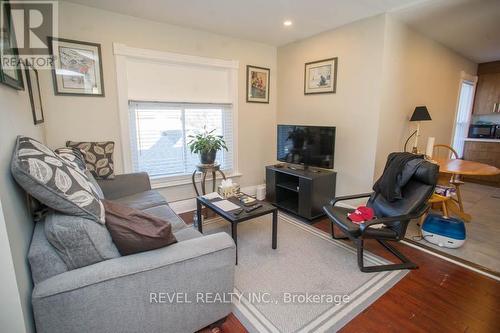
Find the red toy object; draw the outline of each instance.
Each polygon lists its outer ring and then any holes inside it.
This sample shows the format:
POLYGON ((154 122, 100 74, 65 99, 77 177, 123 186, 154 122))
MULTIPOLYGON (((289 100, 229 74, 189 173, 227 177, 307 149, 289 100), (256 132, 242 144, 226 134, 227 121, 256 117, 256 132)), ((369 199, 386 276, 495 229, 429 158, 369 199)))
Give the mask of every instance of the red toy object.
POLYGON ((348 218, 353 222, 358 224, 372 219, 374 218, 374 212, 372 208, 364 206, 358 206, 354 212, 348 214, 348 218))

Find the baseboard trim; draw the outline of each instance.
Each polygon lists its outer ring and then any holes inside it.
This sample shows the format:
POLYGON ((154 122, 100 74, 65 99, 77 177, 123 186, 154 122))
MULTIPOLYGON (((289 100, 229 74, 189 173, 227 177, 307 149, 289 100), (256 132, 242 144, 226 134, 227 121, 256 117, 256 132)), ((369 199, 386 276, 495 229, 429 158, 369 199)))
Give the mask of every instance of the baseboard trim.
MULTIPOLYGON (((415 244, 408 240, 403 240, 399 242, 401 243, 414 248, 422 251, 426 253, 437 257, 444 260, 465 268, 485 276, 493 279, 500 282, 500 276, 495 275, 470 265, 464 262, 458 261, 447 256, 442 255, 438 253, 433 249, 428 249, 416 244, 415 244)), ((356 208, 348 204, 342 205, 347 208, 356 208)))
POLYGON ((399 242, 401 243, 419 250, 444 260, 465 268, 497 281, 500 281, 500 277, 489 273, 474 267, 467 264, 442 255, 432 250, 429 250, 418 245, 412 243, 405 240, 403 240, 399 242))

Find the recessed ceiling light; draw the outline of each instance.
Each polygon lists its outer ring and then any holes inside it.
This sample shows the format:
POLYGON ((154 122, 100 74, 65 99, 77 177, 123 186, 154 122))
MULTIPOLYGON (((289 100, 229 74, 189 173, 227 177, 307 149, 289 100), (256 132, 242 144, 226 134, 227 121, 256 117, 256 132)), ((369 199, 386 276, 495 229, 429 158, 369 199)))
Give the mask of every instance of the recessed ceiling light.
POLYGON ((290 20, 285 20, 283 23, 284 26, 291 26, 292 25, 292 21, 290 20))

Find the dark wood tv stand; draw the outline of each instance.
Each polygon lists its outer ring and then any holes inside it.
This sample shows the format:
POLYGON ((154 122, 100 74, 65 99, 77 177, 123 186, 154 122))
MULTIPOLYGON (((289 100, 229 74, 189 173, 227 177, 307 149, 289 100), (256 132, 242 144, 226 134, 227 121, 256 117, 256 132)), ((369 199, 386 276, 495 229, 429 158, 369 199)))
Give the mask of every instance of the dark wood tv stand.
POLYGON ((273 166, 266 166, 266 199, 279 208, 309 220, 315 219, 324 215, 322 207, 335 197, 336 177, 336 172, 320 169, 300 169, 286 165, 279 167, 273 166))

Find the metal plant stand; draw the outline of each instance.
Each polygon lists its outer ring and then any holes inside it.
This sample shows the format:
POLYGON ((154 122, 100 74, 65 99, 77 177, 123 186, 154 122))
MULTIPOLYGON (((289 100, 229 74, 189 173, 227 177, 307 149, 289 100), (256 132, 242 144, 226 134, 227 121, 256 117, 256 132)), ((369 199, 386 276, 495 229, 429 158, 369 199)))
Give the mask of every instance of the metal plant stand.
POLYGON ((212 192, 215 192, 216 186, 216 175, 218 171, 224 180, 226 179, 225 175, 220 169, 220 164, 198 164, 192 175, 192 183, 195 190, 197 196, 201 196, 196 185, 195 178, 197 173, 202 173, 201 186, 202 195, 206 195, 206 179, 207 173, 211 173, 213 182, 212 187, 212 192))

